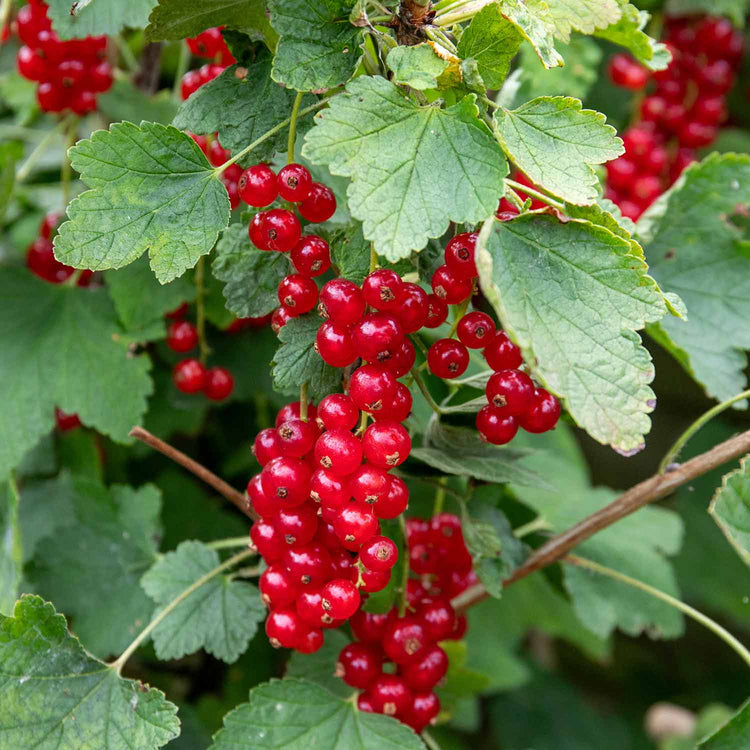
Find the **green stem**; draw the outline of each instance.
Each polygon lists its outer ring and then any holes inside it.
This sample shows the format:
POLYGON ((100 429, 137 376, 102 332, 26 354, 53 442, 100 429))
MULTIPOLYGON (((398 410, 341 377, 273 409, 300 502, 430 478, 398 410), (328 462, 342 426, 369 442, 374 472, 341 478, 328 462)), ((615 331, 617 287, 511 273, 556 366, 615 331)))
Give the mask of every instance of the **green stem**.
MULTIPOLYGON (((257 139, 236 154, 228 160, 214 169, 214 174, 218 177, 227 167, 241 159, 266 140, 285 128, 290 124, 292 118, 287 118, 267 131, 257 139)), ((330 101, 330 96, 317 102, 303 109, 298 112, 298 119, 318 109, 326 104, 330 101)))
POLYGON ((421 735, 423 741, 429 750, 441 750, 440 746, 434 738, 425 730, 424 730, 421 735))
POLYGON ((453 338, 456 333, 458 324, 465 315, 472 297, 470 296, 454 308, 454 320, 451 328, 448 334, 447 338, 453 338))
POLYGON ((462 3, 456 6, 448 12, 438 13, 433 22, 436 26, 446 26, 455 24, 473 18, 481 9, 495 1, 493 0, 475 0, 462 3))
POLYGON ((377 253, 374 246, 374 243, 371 243, 370 248, 370 252, 369 273, 373 273, 378 267, 379 263, 377 253))
POLYGON ((290 118, 288 140, 288 150, 287 163, 290 164, 294 162, 294 158, 296 135, 296 127, 299 111, 300 104, 303 97, 303 92, 298 92, 294 101, 290 118))
POLYGON ((505 194, 504 195, 519 212, 523 211, 524 201, 521 200, 519 195, 510 187, 506 186, 505 194))
POLYGON ((537 531, 548 530, 550 529, 549 523, 543 517, 539 516, 531 521, 518 527, 513 530, 514 536, 521 539, 522 537, 537 531))
POLYGON ((252 544, 250 539, 246 534, 246 536, 221 539, 211 542, 207 542, 205 545, 214 550, 242 547, 247 547, 252 544))
POLYGON ((137 71, 139 67, 138 61, 129 46, 127 42, 121 35, 113 37, 116 42, 120 56, 125 68, 126 69, 131 72, 137 71))
POLYGON ((181 101, 181 87, 182 79, 187 71, 190 61, 191 53, 185 41, 180 41, 180 51, 177 66, 175 73, 175 78, 173 86, 173 96, 179 101, 181 101))
POLYGON ((60 132, 66 131, 71 121, 78 118, 74 115, 70 115, 62 120, 52 129, 47 132, 17 171, 16 176, 16 183, 23 183, 29 175, 36 164, 52 142, 60 132))
POLYGON ((65 211, 70 201, 70 190, 72 178, 72 167, 69 155, 69 149, 74 145, 77 134, 78 117, 74 116, 68 123, 63 162, 61 168, 61 176, 63 207, 63 212, 65 211))
POLYGON ((4 30, 9 21, 13 3, 12 4, 12 0, 3 0, 0 4, 0 31, 4 30))
POLYGON ((403 542, 402 573, 400 587, 399 612, 399 616, 403 617, 406 611, 407 601, 408 578, 409 568, 408 562, 409 558, 409 550, 407 530, 404 514, 399 515, 399 526, 402 534, 403 542))
POLYGON ((411 336, 412 341, 415 343, 425 357, 427 356, 428 352, 428 348, 424 344, 419 336, 415 334, 411 336))
POLYGON ((444 413, 442 408, 436 403, 427 389, 419 374, 418 370, 416 368, 412 368, 411 373, 414 380, 417 384, 423 396, 430 407, 435 413, 439 415, 444 413))
POLYGON ((229 581, 234 580, 237 578, 254 578, 260 576, 263 570, 263 565, 256 565, 254 566, 249 566, 240 568, 228 575, 229 581))
POLYGON ((123 667, 130 657, 151 634, 156 627, 181 603, 195 591, 210 580, 224 571, 256 553, 254 549, 240 552, 231 557, 221 564, 199 578, 176 597, 154 618, 115 661, 109 664, 119 675, 123 667))
POLYGON ((438 482, 440 486, 437 489, 435 496, 432 515, 434 517, 440 514, 443 508, 446 495, 445 478, 441 478, 438 482))
POLYGON ((699 611, 670 595, 641 581, 587 559, 573 555, 569 555, 562 559, 567 563, 591 570, 637 588, 674 607, 706 627, 719 637, 737 653, 750 668, 750 651, 738 640, 720 625, 699 611))
POLYGON ((734 404, 746 398, 750 397, 750 390, 746 390, 720 403, 707 411, 692 423, 681 435, 668 451, 662 460, 658 469, 658 474, 664 474, 669 466, 679 454, 685 445, 699 429, 714 417, 721 413, 734 404))
POLYGON ((309 421, 308 420, 308 383, 306 382, 301 385, 300 390, 300 419, 305 422, 309 421))
POLYGON ((202 364, 206 363, 208 356, 211 352, 207 342, 206 336, 205 295, 204 281, 205 265, 205 256, 201 256, 196 265, 195 270, 194 279, 196 291, 196 326, 198 334, 199 344, 199 358, 202 364))
POLYGON ((529 196, 536 198, 553 207, 559 210, 563 210, 564 206, 562 203, 528 186, 508 178, 504 178, 505 184, 529 196))

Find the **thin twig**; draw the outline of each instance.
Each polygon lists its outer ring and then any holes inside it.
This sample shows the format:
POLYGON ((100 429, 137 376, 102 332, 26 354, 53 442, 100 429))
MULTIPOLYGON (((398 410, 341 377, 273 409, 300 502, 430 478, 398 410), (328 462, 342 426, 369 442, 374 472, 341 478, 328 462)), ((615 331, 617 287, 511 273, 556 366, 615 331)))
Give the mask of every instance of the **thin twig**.
MULTIPOLYGON (((506 586, 558 561, 566 555, 575 547, 596 533, 651 502, 661 499, 680 487, 716 468, 750 451, 750 429, 720 444, 665 474, 657 474, 636 485, 608 505, 559 534, 552 537, 538 549, 504 582, 506 586)), ((469 588, 452 600, 453 606, 462 611, 487 597, 487 591, 479 584, 469 588)))
POLYGON ((295 153, 296 131, 296 127, 300 106, 303 96, 303 92, 298 92, 295 98, 290 118, 288 137, 288 146, 287 163, 290 164, 294 162, 295 153))
POLYGON ((141 427, 137 426, 132 428, 129 434, 144 443, 148 445, 187 469, 230 501, 244 514, 255 520, 257 516, 251 507, 245 495, 235 489, 208 469, 171 445, 160 439, 141 427))

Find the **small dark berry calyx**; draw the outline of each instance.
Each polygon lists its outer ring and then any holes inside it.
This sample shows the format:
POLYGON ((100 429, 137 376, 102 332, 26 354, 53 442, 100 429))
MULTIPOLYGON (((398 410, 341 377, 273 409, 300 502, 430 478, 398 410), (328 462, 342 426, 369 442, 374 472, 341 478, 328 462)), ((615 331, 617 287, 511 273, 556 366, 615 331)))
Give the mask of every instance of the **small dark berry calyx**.
POLYGON ((330 457, 326 455, 327 456, 322 456, 320 459, 320 463, 324 468, 329 469, 333 464, 333 463, 330 457))
POLYGON ((274 649, 277 649, 281 648, 281 642, 276 638, 272 637, 268 639, 270 644, 274 649))
POLYGON ((264 592, 261 596, 262 601, 267 605, 270 605, 271 601, 270 597, 265 593, 264 592))
POLYGON ((461 246, 457 251, 457 254, 460 259, 465 261, 471 259, 471 254, 466 247, 461 246))
POLYGON ((321 623, 326 624, 331 624, 334 620, 332 616, 326 613, 324 613, 321 617, 321 623))
POLYGON ((341 679, 345 676, 345 669, 343 665, 340 661, 337 661, 335 665, 334 676, 341 679))
POLYGON ((400 461, 400 455, 398 451, 386 455, 385 458, 386 464, 389 466, 395 466, 399 465, 400 461))
POLYGON ((445 300, 447 296, 447 293, 445 289, 442 285, 439 285, 434 288, 434 293, 441 299, 445 300))
POLYGON ((493 406, 502 407, 508 403, 504 395, 497 394, 493 397, 492 402, 493 406))
POLYGON ((387 286, 384 285, 380 287, 379 294, 381 301, 386 302, 391 302, 395 300, 396 296, 392 290, 387 286))
POLYGON ((284 440, 290 440, 294 435, 294 431, 287 425, 282 425, 279 429, 279 437, 284 440))
POLYGON ((320 270, 323 266, 323 262, 320 260, 316 260, 310 265, 311 270, 316 272, 320 270))
POLYGON ((312 579, 309 575, 305 574, 301 576, 301 583, 305 584, 306 585, 310 584, 312 579))
POLYGON ((458 364, 455 362, 450 362, 448 365, 448 370, 452 373, 456 372, 460 369, 459 368, 458 364))
POLYGON ((276 490, 276 494, 278 498, 284 499, 288 496, 288 492, 287 488, 283 487, 278 487, 276 490))
POLYGON ((272 228, 268 230, 267 235, 270 240, 275 240, 278 236, 278 234, 275 229, 272 228))
POLYGON ((384 561, 388 560, 390 557, 390 551, 385 547, 380 547, 376 553, 376 556, 379 560, 384 561))
POLYGON ((354 535, 350 534, 346 534, 344 538, 347 543, 353 543, 356 539, 354 535))
POLYGON ((383 707, 383 714, 390 716, 394 716, 397 711, 397 707, 395 703, 391 702, 386 702, 383 707))
POLYGON ((321 498, 318 492, 314 490, 310 490, 310 497, 314 502, 319 503, 321 502, 321 498))
POLYGON ((322 598, 321 601, 321 605, 323 609, 327 612, 331 611, 332 606, 331 604, 326 598, 322 598))
POLYGON ((296 538, 294 535, 290 534, 286 534, 285 536, 285 540, 287 544, 292 545, 296 542, 296 538))
POLYGON ((374 504, 377 502, 378 498, 376 495, 367 495, 363 501, 367 504, 374 504))
POLYGON ((297 305, 296 304, 294 297, 292 295, 288 295, 284 297, 283 302, 284 305, 289 308, 293 308, 297 305))
POLYGON ((379 363, 386 362, 392 359, 393 355, 391 351, 386 349, 378 353, 376 358, 379 363))
POLYGON ((298 180, 295 176, 290 176, 285 179, 285 183, 289 188, 294 189, 297 187, 299 181, 298 180))
POLYGON ((319 302, 317 306, 317 312, 323 319, 328 320, 329 316, 328 310, 323 302, 319 302))
POLYGON ((373 402, 368 403, 367 406, 368 410, 373 412, 382 410, 383 403, 380 399, 373 402))
POLYGON ((416 638, 409 638, 404 643, 404 649, 407 654, 411 656, 418 652, 423 646, 420 640, 416 638))

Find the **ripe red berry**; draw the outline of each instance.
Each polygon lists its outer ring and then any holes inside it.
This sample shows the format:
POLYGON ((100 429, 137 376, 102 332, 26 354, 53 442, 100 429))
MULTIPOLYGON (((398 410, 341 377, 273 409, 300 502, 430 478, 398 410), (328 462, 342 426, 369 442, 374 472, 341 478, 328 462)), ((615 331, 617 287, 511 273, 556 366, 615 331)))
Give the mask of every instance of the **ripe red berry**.
POLYGON ((363 643, 354 642, 347 645, 343 648, 338 657, 335 669, 336 676, 344 680, 349 686, 360 689, 367 689, 382 673, 382 657, 376 649, 363 643))
POLYGON ((371 507, 387 496, 390 486, 390 477, 383 469, 371 464, 366 463, 359 466, 349 477, 349 491, 352 498, 356 501, 371 507))
POLYGON ((392 311, 399 321, 405 333, 413 333, 425 326, 429 314, 427 293, 418 285, 410 282, 404 282, 401 286, 398 304, 392 311))
POLYGON ((404 338, 390 358, 382 362, 383 366, 391 372, 395 378, 399 378, 408 373, 414 365, 416 358, 416 352, 414 346, 408 338, 404 338))
POLYGON ((308 221, 315 223, 320 223, 326 221, 332 217, 336 209, 336 200, 334 195, 330 188, 319 182, 312 182, 308 196, 298 204, 298 210, 301 216, 308 221))
POLYGON ((478 233, 462 233, 453 237, 448 243, 444 251, 445 263, 456 278, 472 280, 478 273, 475 262, 475 250, 478 233))
POLYGON ((322 586, 330 576, 331 559, 327 550, 320 543, 313 542, 308 544, 289 547, 287 545, 283 553, 283 563, 292 576, 295 582, 300 585, 313 588, 322 586))
POLYGON ((356 638, 363 643, 379 645, 382 640, 389 617, 388 613, 370 613, 360 609, 351 618, 349 623, 356 638))
POLYGON ((322 606, 325 611, 336 620, 347 619, 357 611, 360 603, 360 595, 358 590, 354 584, 349 580, 334 578, 324 585, 321 592, 322 596, 322 606))
POLYGON ((54 251, 52 241, 41 236, 36 238, 27 251, 26 262, 29 269, 37 276, 52 283, 61 283, 71 276, 74 269, 59 262, 54 256, 54 251))
POLYGON ((292 212, 284 209, 273 209, 263 213, 260 230, 266 249, 281 252, 289 252, 299 241, 301 234, 300 222, 292 212))
POLYGON ((483 352, 485 358, 490 368, 496 371, 507 369, 517 369, 523 362, 521 351, 508 337, 504 331, 496 331, 487 344, 483 352))
POLYGON ((667 107, 667 100, 663 97, 656 94, 646 97, 641 104, 641 120, 659 123, 667 107))
MULTIPOLYGON (((209 145, 207 155, 209 160, 214 166, 218 166, 226 162, 230 155, 230 152, 222 147, 218 139, 219 138, 214 138, 209 145)), ((210 72, 207 65, 200 68, 204 82, 210 79, 210 72)))
POLYGON ((490 378, 486 387, 486 395, 490 405, 498 408, 503 407, 503 414, 513 416, 519 416, 527 411, 532 403, 534 392, 534 385, 530 377, 521 371, 514 369, 508 369, 496 372, 490 378))
POLYGON ((312 450, 319 435, 319 431, 314 421, 304 421, 300 419, 292 419, 282 423, 277 429, 278 445, 280 455, 300 458, 312 450))
POLYGON ((351 335, 348 329, 337 325, 327 320, 318 329, 316 333, 316 341, 314 347, 325 362, 333 367, 345 367, 353 363, 358 356, 353 344, 351 335))
POLYGON ((395 675, 383 674, 370 685, 368 692, 370 703, 375 711, 390 716, 399 716, 406 713, 410 708, 413 701, 411 693, 402 678, 395 675))
POLYGON ((274 311, 271 318, 271 327, 274 333, 278 334, 279 332, 293 316, 289 312, 287 308, 281 306, 274 311))
POLYGON ((636 62, 627 54, 620 53, 613 56, 610 62, 609 69, 609 73, 612 80, 618 86, 631 90, 639 90, 645 87, 649 79, 649 71, 644 67, 640 65, 636 62))
POLYGON ((304 654, 310 654, 314 653, 320 649, 324 642, 324 637, 322 631, 317 628, 312 628, 305 633, 298 642, 296 648, 297 651, 304 654))
POLYGON ((366 303, 379 311, 392 311, 398 308, 402 291, 403 283, 400 276, 394 271, 389 269, 379 269, 369 274, 363 281, 362 290, 366 303))
POLYGON ((701 93, 705 93, 724 94, 731 88, 734 80, 734 73, 731 65, 727 60, 721 59, 717 59, 699 68, 698 71, 697 82, 700 88, 701 93))
POLYGON ((427 318, 423 326, 430 328, 437 328, 446 321, 448 314, 448 306, 440 297, 434 294, 428 295, 427 310, 427 318))
POLYGON ((362 439, 363 450, 366 459, 376 466, 389 469, 399 465, 406 460, 411 449, 411 440, 407 431, 402 425, 396 422, 378 421, 367 427, 362 439))
POLYGON ((624 190, 628 189, 638 170, 634 161, 626 156, 622 156, 607 163, 606 167, 607 171, 608 184, 613 187, 619 190, 624 190))
POLYGON ((363 564, 369 569, 375 571, 386 571, 391 569, 397 561, 398 557, 398 549, 396 545, 390 538, 382 536, 374 536, 363 545, 359 552, 359 557, 363 564))
POLYGON ((46 81, 39 84, 36 91, 37 102, 42 110, 48 112, 59 112, 66 108, 68 101, 67 93, 63 87, 55 83, 46 81))
POLYGON ((357 503, 350 503, 342 507, 335 518, 334 527, 336 533, 345 548, 351 551, 356 551, 376 533, 378 525, 377 519, 371 510, 357 503))
POLYGON ((362 359, 376 363, 384 363, 390 360, 395 354, 404 338, 404 331, 396 317, 387 313, 371 313, 364 316, 352 326, 351 333, 352 342, 357 353, 362 359))
POLYGON ((393 374, 381 366, 371 364, 357 368, 351 376, 349 386, 349 394, 356 406, 369 413, 376 413, 382 409, 384 404, 392 400, 395 394, 397 382, 393 374))
POLYGON ((534 433, 541 433, 552 429, 558 421, 561 409, 559 401, 555 397, 543 388, 536 388, 534 392, 532 404, 528 411, 520 417, 520 424, 527 432, 534 433))
POLYGON ((458 377, 464 373, 469 363, 469 354, 465 345, 453 339, 444 338, 434 342, 428 351, 427 360, 430 371, 437 376, 446 379, 450 379, 458 377))
MULTIPOLYGON (((290 420, 301 418, 301 408, 299 400, 287 404, 278 411, 275 420, 275 426, 278 427, 283 423, 290 420)), ((307 419, 313 421, 317 418, 317 407, 308 401, 307 408, 307 419)))
POLYGON ((279 455, 264 466, 261 474, 263 489, 267 496, 274 499, 278 506, 288 508, 303 504, 309 497, 309 483, 312 473, 310 467, 304 462, 298 459, 279 455))
POLYGON ((440 712, 440 702, 437 696, 434 692, 426 692, 422 693, 414 693, 411 705, 405 712, 400 715, 400 719, 419 734, 429 725, 434 723, 440 712))
POLYGON ((642 169, 653 175, 658 175, 662 173, 667 165, 669 160, 669 156, 667 150, 662 146, 656 146, 640 159, 639 163, 642 169))
MULTIPOLYGON (((444 650, 436 645, 427 648, 421 658, 416 662, 406 665, 401 669, 400 673, 409 688, 415 691, 430 691, 445 677, 449 665, 448 658, 444 650)), ((454 617, 451 621, 451 628, 442 639, 450 635, 455 623, 454 617)))
POLYGON ((316 507, 311 503, 305 503, 294 508, 280 509, 273 523, 279 533, 288 545, 301 545, 311 542, 316 533, 318 526, 318 519, 316 507))
POLYGON ((22 46, 17 53, 17 67, 20 75, 29 80, 39 82, 43 81, 46 74, 46 67, 44 59, 40 56, 29 46, 22 46))
POLYGON ((411 412, 412 404, 413 399, 409 390, 403 383, 397 383, 396 390, 392 400, 383 403, 381 410, 375 413, 374 417, 376 421, 385 421, 402 422, 406 420, 411 412))
POLYGON ((253 544, 259 553, 267 563, 273 563, 281 560, 286 548, 285 542, 273 524, 264 520, 259 520, 254 523, 250 530, 250 538, 253 544))
POLYGON ((302 201, 309 196, 313 184, 311 175, 307 168, 302 165, 296 163, 292 163, 285 166, 279 171, 277 179, 278 191, 279 195, 285 200, 292 202, 298 202, 302 201))
POLYGON ((418 661, 423 654, 428 643, 427 635, 421 622, 414 616, 408 614, 403 617, 395 618, 386 628, 382 646, 389 659, 400 665, 404 665, 418 661))
POLYGON ((337 429, 352 430, 358 424, 360 413, 350 397, 344 394, 334 393, 323 398, 318 405, 318 424, 326 429, 337 429))
POLYGON ((242 201, 253 207, 266 207, 276 200, 278 193, 276 180, 277 176, 267 164, 256 164, 244 170, 238 180, 238 192, 242 201))
POLYGON ((685 123, 679 130, 678 137, 680 145, 689 148, 701 148, 708 145, 716 138, 717 130, 715 126, 705 124, 701 122, 693 121, 685 123))
POLYGON ((266 621, 265 630, 271 644, 275 648, 295 648, 300 641, 304 633, 304 629, 296 612, 291 609, 278 609, 271 612, 266 621))
POLYGON ((334 429, 325 432, 319 437, 315 445, 314 452, 316 464, 338 476, 348 476, 361 464, 363 452, 360 440, 348 431, 340 429, 334 429))
POLYGON ((263 232, 263 222, 265 217, 268 212, 262 211, 255 214, 249 224, 248 228, 248 232, 250 240, 255 247, 264 251, 268 251, 271 249, 267 246, 265 236, 263 232))
POLYGON ((396 518, 405 511, 408 505, 409 497, 408 489, 404 481, 398 477, 391 476, 388 495, 376 504, 375 509, 377 517, 383 519, 391 519, 396 518))
POLYGON ((206 370, 203 391, 205 396, 211 400, 216 401, 221 401, 229 397, 233 391, 234 385, 234 379, 230 371, 226 368, 215 366, 206 370))
POLYGON ((724 96, 718 95, 716 96, 707 96, 699 97, 695 102, 690 112, 690 117, 699 122, 709 125, 717 125, 724 121, 727 116, 727 111, 724 96))
POLYGON ((341 507, 344 503, 348 502, 350 497, 347 478, 343 478, 326 469, 316 469, 313 473, 310 482, 310 495, 313 501, 321 503, 322 506, 336 508, 341 507))
POLYGON ((384 589, 389 583, 391 576, 391 570, 383 571, 374 571, 367 568, 359 568, 353 565, 352 570, 352 580, 358 587, 360 591, 367 593, 375 593, 384 589))
POLYGON ((180 361, 176 364, 173 373, 173 380, 177 388, 184 393, 195 393, 200 391, 204 388, 206 372, 204 367, 199 360, 191 358, 180 361))
POLYGON ((432 277, 431 284, 434 294, 447 304, 458 304, 470 297, 473 291, 473 279, 459 277, 446 265, 442 265, 437 268, 432 277))
POLYGON ((478 412, 476 418, 476 425, 481 437, 487 442, 496 445, 501 445, 506 444, 514 438, 518 429, 518 422, 516 417, 509 415, 504 409, 495 407, 491 405, 487 405, 478 412))
POLYGON ((290 274, 282 279, 278 286, 277 295, 280 302, 294 317, 307 313, 315 307, 318 297, 318 288, 316 284, 311 278, 298 274, 290 274))
POLYGON ((339 278, 328 282, 321 288, 318 309, 321 316, 340 326, 350 326, 358 321, 365 312, 366 304, 362 292, 358 286, 349 280, 339 278))
POLYGON ((330 251, 328 243, 317 235, 303 235, 291 251, 290 256, 291 261, 297 272, 306 276, 316 277, 325 273, 331 266, 330 251))
POLYGON ((484 347, 494 333, 496 327, 491 317, 485 313, 480 311, 474 311, 464 315, 458 323, 456 331, 459 341, 467 347, 474 349, 479 349, 484 347))
POLYGON ((455 626, 456 617, 455 612, 448 599, 436 598, 424 601, 419 608, 417 614, 422 623, 429 640, 436 642, 446 639, 450 636, 455 626))
POLYGON ((275 609, 287 607, 295 601, 298 594, 297 588, 290 574, 282 565, 275 563, 267 568, 259 578, 258 585, 262 600, 270 609, 275 609))
POLYGON ((261 476, 259 473, 252 477, 247 486, 247 494, 253 509, 261 518, 270 519, 276 515, 278 508, 273 499, 268 497, 263 490, 261 476))

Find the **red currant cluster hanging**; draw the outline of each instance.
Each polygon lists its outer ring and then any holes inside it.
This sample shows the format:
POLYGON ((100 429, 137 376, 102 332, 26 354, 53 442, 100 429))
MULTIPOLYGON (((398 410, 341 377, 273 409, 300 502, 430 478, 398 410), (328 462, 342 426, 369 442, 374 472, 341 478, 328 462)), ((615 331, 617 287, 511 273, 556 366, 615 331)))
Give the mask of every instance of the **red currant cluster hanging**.
MULTIPOLYGON (((202 392, 208 398, 214 401, 222 401, 230 396, 234 387, 234 380, 230 370, 217 366, 206 368, 198 358, 186 358, 178 362, 173 369, 173 382, 180 392, 191 394, 202 392)), ((184 319, 188 311, 188 304, 184 303, 178 309, 167 314, 167 318, 172 320, 167 330, 166 344, 171 350, 178 353, 187 353, 199 344, 199 334, 194 324, 184 319)))
POLYGON ((198 69, 189 71, 183 76, 181 83, 181 96, 184 101, 200 87, 217 77, 225 68, 237 61, 229 50, 221 33, 221 27, 215 27, 206 30, 197 36, 186 40, 189 49, 195 56, 210 59, 214 62, 205 64, 198 69))
POLYGON ((38 83, 36 94, 40 109, 49 112, 59 112, 68 109, 81 116, 97 109, 96 95, 106 91, 112 86, 113 78, 109 63, 105 60, 107 39, 103 36, 61 41, 52 28, 47 13, 49 7, 41 0, 32 0, 18 12, 15 24, 16 33, 24 44, 18 51, 17 62, 19 73, 27 79, 38 83))
POLYGON ((449 601, 478 580, 472 569, 472 558, 465 545, 459 517, 444 512, 430 519, 411 518, 406 522, 410 571, 419 577, 407 580, 407 602, 409 610, 401 614, 395 607, 385 614, 372 614, 360 609, 349 621, 356 641, 342 648, 336 664, 336 674, 352 687, 362 691, 358 697, 358 709, 394 716, 420 733, 436 719, 441 706, 434 689, 446 675, 449 661, 446 652, 438 645, 440 641, 463 638, 467 625, 465 616, 457 616, 449 601), (382 669, 389 661, 397 667, 395 673, 382 669))
POLYGON ((699 20, 692 18, 668 18, 666 42, 674 58, 666 70, 651 73, 625 54, 614 55, 610 64, 610 76, 615 84, 631 90, 643 90, 653 81, 653 90, 641 102, 638 122, 622 134, 626 154, 607 164, 608 182, 607 197, 617 203, 624 215, 634 220, 666 189, 674 182, 688 165, 697 159, 695 149, 706 147, 715 140, 719 127, 727 118, 725 98, 733 84, 743 49, 743 37, 727 19, 707 17, 699 20))

